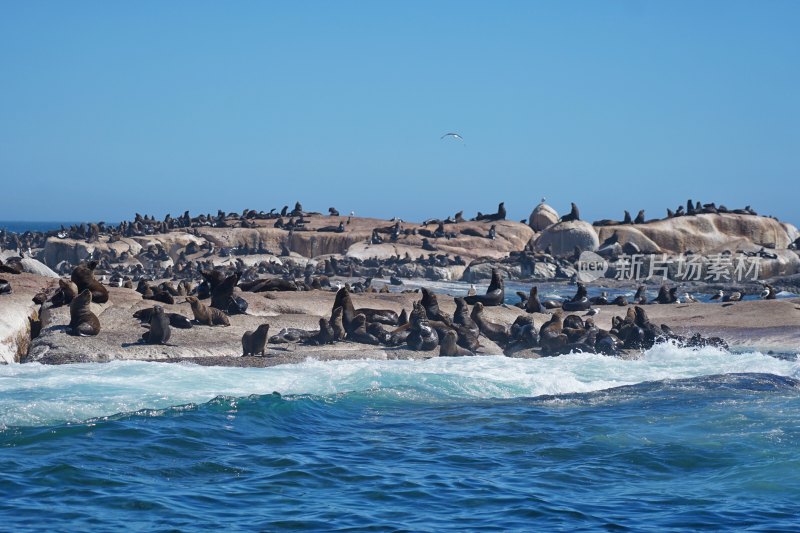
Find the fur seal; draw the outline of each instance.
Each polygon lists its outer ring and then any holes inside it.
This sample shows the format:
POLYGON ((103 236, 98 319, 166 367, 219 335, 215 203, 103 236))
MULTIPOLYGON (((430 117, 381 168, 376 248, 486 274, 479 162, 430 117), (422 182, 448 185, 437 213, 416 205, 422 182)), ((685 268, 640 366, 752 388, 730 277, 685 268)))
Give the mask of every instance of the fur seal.
POLYGON ((367 344, 376 345, 381 344, 380 340, 374 335, 368 331, 367 320, 365 315, 359 312, 353 319, 351 325, 352 329, 347 334, 347 340, 349 341, 367 344))
POLYGON ((255 331, 247 331, 243 334, 242 341, 242 348, 243 352, 242 356, 254 355, 265 355, 265 348, 270 325, 265 323, 266 324, 259 325, 255 331))
POLYGON ((76 266, 71 275, 71 280, 77 286, 78 292, 82 292, 87 289, 91 291, 92 295, 92 300, 96 303, 104 303, 108 301, 108 292, 106 288, 95 279, 93 271, 99 263, 93 260, 76 266))
POLYGON ((491 322, 482 315, 484 307, 482 303, 477 302, 472 309, 471 318, 478 326, 482 334, 497 344, 502 348, 508 344, 509 336, 508 329, 503 325, 491 322))
POLYGON ((142 336, 146 343, 151 344, 166 344, 171 336, 170 324, 170 320, 164 312, 163 307, 159 305, 155 305, 151 310, 149 323, 150 327, 149 331, 145 332, 142 336))
POLYGON ((352 324, 354 319, 357 314, 363 314, 368 322, 377 322, 389 325, 397 325, 399 318, 396 312, 389 310, 382 309, 362 308, 356 309, 353 304, 348 288, 345 286, 337 291, 334 303, 332 308, 342 307, 343 311, 343 322, 345 329, 349 334, 352 330, 352 324))
POLYGON ((73 335, 84 336, 96 336, 100 331, 100 322, 97 316, 91 311, 92 293, 88 288, 82 291, 77 297, 73 299, 70 305, 70 322, 68 328, 73 335))
POLYGON ((571 209, 570 213, 566 214, 560 218, 560 222, 579 221, 580 219, 579 211, 574 201, 571 205, 571 209))
POLYGON ((527 299, 525 309, 527 313, 544 313, 544 308, 541 303, 538 296, 538 286, 534 286, 530 289, 530 293, 527 299))
POLYGON ((241 272, 236 272, 227 277, 218 285, 211 290, 211 300, 210 307, 232 314, 238 314, 238 309, 237 305, 231 305, 233 298, 233 292, 241 277, 241 272))
POLYGON ((567 344, 567 336, 562 331, 563 327, 563 323, 561 314, 557 312, 552 316, 550 320, 541 327, 539 335, 539 342, 543 350, 543 353, 547 355, 555 354, 567 344))
POLYGON ((662 285, 659 290, 657 297, 652 301, 660 304, 669 304, 676 303, 678 299, 677 296, 677 287, 674 287, 668 290, 665 285, 662 285))
POLYGON ((476 221, 492 221, 505 220, 507 214, 506 209, 504 206, 504 202, 500 202, 497 213, 493 214, 483 214, 478 212, 477 216, 472 220, 476 221))
POLYGON ((333 343, 335 340, 335 333, 328 319, 320 317, 319 322, 320 329, 318 333, 307 340, 307 344, 314 345, 324 345, 333 343))
POLYGON ((59 281, 59 287, 50 299, 53 308, 59 307, 63 305, 68 305, 78 294, 77 286, 72 281, 61 278, 59 281))
MULTIPOLYGON (((169 320, 170 326, 180 329, 190 329, 192 325, 191 321, 186 317, 178 313, 164 313, 169 320)), ((149 323, 153 312, 153 308, 146 308, 138 311, 133 314, 133 317, 138 319, 143 322, 149 323)))
POLYGON ((534 325, 532 316, 527 315, 521 315, 516 318, 509 331, 509 340, 508 344, 504 350, 504 355, 508 356, 512 356, 518 352, 538 346, 538 333, 534 325))
POLYGON ((421 289, 422 295, 421 302, 426 311, 426 314, 429 320, 433 320, 440 321, 448 325, 452 324, 452 321, 450 317, 442 313, 439 307, 437 298, 434 292, 424 287, 421 289))
POLYGON ((418 302, 414 302, 414 306, 409 319, 409 333, 406 339, 407 346, 411 349, 417 351, 430 351, 435 349, 439 343, 438 335, 435 329, 431 327, 428 320, 423 306, 418 302))
POLYGON ((0 273, 11 274, 19 274, 23 272, 21 263, 17 262, 9 262, 5 263, 0 259, 0 273))
POLYGON ((497 306, 502 304, 505 296, 504 289, 504 282, 499 270, 496 268, 492 268, 492 276, 490 284, 485 295, 477 295, 465 297, 466 303, 472 305, 479 302, 486 306, 497 306))
POLYGON ((212 307, 208 307, 197 299, 196 297, 190 296, 186 298, 186 302, 190 303, 195 320, 200 324, 209 326, 218 325, 229 326, 230 324, 227 315, 218 309, 212 307))
POLYGON ((635 305, 636 304, 642 305, 647 303, 646 288, 644 285, 640 285, 637 289, 632 301, 635 305))
POLYGON ((591 303, 587 296, 587 291, 585 285, 579 282, 576 294, 571 300, 563 302, 561 306, 563 310, 568 312, 581 311, 586 311, 591 307, 591 303))
POLYGON ((329 322, 331 327, 333 331, 335 341, 341 341, 345 339, 346 335, 346 331, 343 324, 343 307, 337 307, 333 309, 331 317, 329 322))
POLYGON ((458 345, 456 341, 457 335, 455 331, 449 330, 444 333, 441 337, 439 356, 442 357, 469 356, 473 356, 472 352, 458 345))

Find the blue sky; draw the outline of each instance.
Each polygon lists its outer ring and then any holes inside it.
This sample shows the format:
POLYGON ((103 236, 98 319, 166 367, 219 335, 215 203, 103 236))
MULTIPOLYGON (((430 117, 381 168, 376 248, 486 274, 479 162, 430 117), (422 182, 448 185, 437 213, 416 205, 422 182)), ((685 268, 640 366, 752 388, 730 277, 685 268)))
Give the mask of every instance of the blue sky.
POLYGON ((301 200, 306 209, 325 211, 329 206, 363 215, 417 219, 492 210, 504 199, 512 219, 526 217, 542 195, 563 214, 575 200, 586 219, 621 218, 624 209, 660 216, 689 197, 736 207, 746 205, 796 223, 800 158, 800 2, 468 2, 450 2, 2 2, 0 14, 0 220, 118 220, 138 212, 156 214, 271 208, 301 200), (450 130, 463 134, 464 144, 439 137, 450 130))

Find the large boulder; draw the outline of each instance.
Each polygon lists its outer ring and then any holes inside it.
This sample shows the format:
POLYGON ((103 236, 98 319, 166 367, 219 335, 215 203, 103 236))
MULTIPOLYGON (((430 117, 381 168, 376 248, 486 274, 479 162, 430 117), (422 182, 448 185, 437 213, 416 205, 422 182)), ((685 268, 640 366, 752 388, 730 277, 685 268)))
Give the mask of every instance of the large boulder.
POLYGON ((534 231, 539 232, 543 230, 549 226, 558 222, 560 217, 556 211, 550 206, 542 202, 536 206, 529 216, 529 225, 534 231))
POLYGON ((594 251, 598 249, 600 240, 597 233, 592 225, 584 221, 573 221, 559 222, 548 227, 542 232, 536 242, 536 249, 542 251, 550 247, 553 255, 558 256, 564 256, 573 254, 576 248, 582 251, 594 251))
POLYGON ((715 253, 727 249, 731 250, 763 247, 779 249, 786 249, 791 242, 788 229, 778 221, 772 218, 749 215, 727 214, 702 214, 694 216, 685 216, 633 225, 618 225, 602 226, 598 228, 600 240, 603 241, 617 232, 620 243, 633 242, 643 251, 674 254, 683 253, 689 250, 699 254, 715 253))
MULTIPOLYGON (((54 278, 58 278, 59 276, 45 264, 38 260, 30 257, 22 257, 20 262, 22 267, 23 272, 54 278)), ((0 252, 0 258, 4 261, 11 257, 18 257, 18 253, 11 251, 6 251, 0 252)))

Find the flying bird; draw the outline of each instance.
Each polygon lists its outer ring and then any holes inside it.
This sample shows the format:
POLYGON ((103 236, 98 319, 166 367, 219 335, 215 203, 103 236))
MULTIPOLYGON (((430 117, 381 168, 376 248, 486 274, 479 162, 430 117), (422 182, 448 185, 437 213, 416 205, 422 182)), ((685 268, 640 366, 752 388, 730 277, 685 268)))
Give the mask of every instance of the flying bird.
POLYGON ((450 132, 443 135, 442 135, 440 139, 444 139, 446 137, 452 137, 459 140, 463 141, 463 137, 457 133, 451 132, 450 132))

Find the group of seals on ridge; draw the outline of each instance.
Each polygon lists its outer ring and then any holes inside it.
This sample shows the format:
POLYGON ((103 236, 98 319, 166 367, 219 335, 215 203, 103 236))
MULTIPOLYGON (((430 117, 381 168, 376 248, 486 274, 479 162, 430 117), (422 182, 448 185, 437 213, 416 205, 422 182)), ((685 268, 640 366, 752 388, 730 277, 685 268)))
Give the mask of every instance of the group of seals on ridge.
MULTIPOLYGON (((674 211, 668 207, 666 216, 663 220, 685 216, 691 216, 703 214, 725 214, 729 213, 734 214, 758 216, 758 213, 749 206, 739 209, 729 209, 723 205, 716 206, 715 202, 703 204, 700 201, 694 202, 689 198, 684 209, 683 204, 674 211)), ((638 211, 637 217, 632 218, 630 212, 626 210, 624 212, 624 217, 622 221, 618 221, 607 219, 600 220, 593 222, 593 226, 604 226, 624 224, 644 224, 653 220, 649 221, 645 219, 645 210, 643 209, 638 211)))

